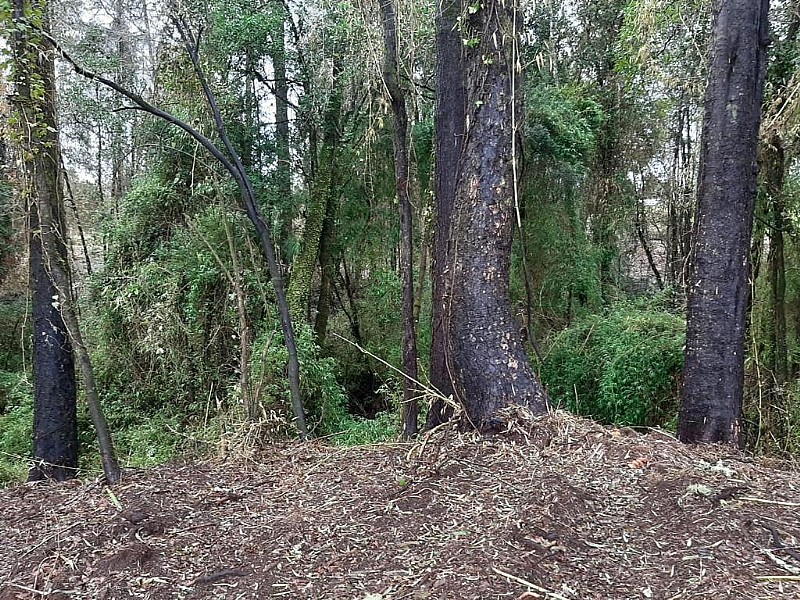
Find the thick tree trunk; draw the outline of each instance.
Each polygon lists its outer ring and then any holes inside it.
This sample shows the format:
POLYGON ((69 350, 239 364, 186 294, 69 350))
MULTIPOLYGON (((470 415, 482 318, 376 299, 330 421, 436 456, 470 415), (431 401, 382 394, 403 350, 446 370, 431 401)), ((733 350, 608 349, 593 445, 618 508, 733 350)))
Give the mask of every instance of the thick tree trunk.
POLYGON ((31 479, 50 477, 61 479, 73 476, 77 460, 77 434, 74 372, 70 344, 74 347, 81 368, 88 407, 97 433, 103 469, 109 483, 116 483, 120 474, 107 425, 100 406, 88 353, 83 343, 73 300, 68 262, 58 132, 56 118, 55 71, 52 53, 39 44, 49 25, 46 2, 27 3, 17 0, 13 11, 18 33, 14 41, 15 60, 16 70, 17 101, 24 125, 22 146, 26 172, 31 190, 29 205, 31 233, 31 280, 34 296, 34 337, 35 406, 34 457, 37 462, 30 474, 31 479), (40 34, 30 29, 30 21, 42 22, 40 34))
MULTIPOLYGON (((436 21, 436 43, 437 57, 436 76, 437 86, 435 124, 435 214, 432 293, 432 334, 430 364, 430 383, 445 397, 453 394, 451 378, 446 361, 447 327, 445 316, 450 300, 450 260, 448 256, 448 245, 459 170, 459 163, 464 145, 466 118, 466 94, 462 56, 462 41, 457 26, 460 9, 459 0, 440 0, 436 21)), ((452 415, 452 409, 440 400, 435 400, 428 413, 427 427, 433 427, 448 420, 452 415)))
POLYGON ((405 95, 399 84, 398 71, 398 39, 394 0, 380 0, 384 34, 385 58, 383 69, 383 81, 389 94, 394 118, 394 141, 396 192, 401 214, 400 270, 403 292, 403 337, 402 350, 403 382, 402 435, 407 438, 416 435, 418 427, 418 379, 416 333, 414 318, 413 239, 412 208, 409 193, 409 167, 408 120, 405 95))
POLYGON ((67 329, 57 302, 58 292, 50 274, 50 259, 66 261, 67 249, 64 239, 65 227, 55 115, 55 76, 52 56, 38 49, 26 20, 33 15, 41 16, 47 27, 47 5, 43 2, 28 3, 21 0, 16 0, 14 6, 15 35, 13 45, 16 110, 24 127, 20 134, 28 192, 27 211, 29 223, 29 273, 33 313, 34 445, 33 454, 34 464, 29 474, 29 480, 54 479, 60 481, 77 476, 78 455, 77 400, 73 353, 67 329), (58 256, 48 256, 45 245, 47 238, 58 256))
POLYGON ((740 416, 743 398, 744 352, 750 271, 749 252, 757 184, 756 154, 766 62, 768 0, 718 0, 715 9, 701 147, 697 205, 687 290, 688 302, 686 354, 682 403, 679 421, 679 438, 685 442, 740 442, 740 416))
MULTIPOLYGON (((60 481, 75 477, 78 464, 77 414, 76 386, 72 346, 60 311, 52 299, 58 295, 49 275, 42 243, 42 230, 38 213, 38 203, 51 201, 47 197, 57 193, 56 173, 40 173, 46 171, 44 157, 37 157, 32 165, 35 176, 35 197, 29 201, 28 208, 30 233, 29 238, 30 281, 33 313, 34 465, 29 474, 29 481, 50 478, 60 481)), ((63 220, 55 224, 59 233, 48 233, 58 240, 62 240, 63 220)), ((66 259, 66 246, 58 243, 62 261, 66 259)))
POLYGON ((516 52, 517 22, 514 3, 501 0, 488 0, 477 11, 465 9, 466 27, 460 34, 469 40, 465 53, 468 127, 458 180, 448 252, 451 259, 451 301, 447 303, 446 318, 448 338, 447 357, 457 399, 464 407, 472 425, 481 429, 493 428, 496 411, 511 404, 523 405, 538 413, 548 410, 547 396, 531 369, 514 320, 509 299, 509 276, 515 195, 512 144, 516 124, 521 122, 521 90, 516 52))

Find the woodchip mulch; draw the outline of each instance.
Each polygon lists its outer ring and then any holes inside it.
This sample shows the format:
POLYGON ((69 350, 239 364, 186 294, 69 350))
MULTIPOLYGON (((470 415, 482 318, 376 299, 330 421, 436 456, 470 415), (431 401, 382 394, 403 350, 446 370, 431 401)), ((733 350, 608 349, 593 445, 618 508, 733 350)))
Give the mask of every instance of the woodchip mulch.
POLYGON ((98 481, 21 485, 0 491, 0 598, 106 599, 294 598, 374 600, 427 599, 686 599, 691 598, 800 599, 800 482, 797 469, 770 463, 721 447, 686 448, 665 433, 608 428, 562 413, 536 418, 516 409, 507 413, 505 432, 488 438, 443 426, 414 443, 343 449, 314 442, 269 447, 249 458, 166 465, 152 470, 130 471, 111 491, 98 481))

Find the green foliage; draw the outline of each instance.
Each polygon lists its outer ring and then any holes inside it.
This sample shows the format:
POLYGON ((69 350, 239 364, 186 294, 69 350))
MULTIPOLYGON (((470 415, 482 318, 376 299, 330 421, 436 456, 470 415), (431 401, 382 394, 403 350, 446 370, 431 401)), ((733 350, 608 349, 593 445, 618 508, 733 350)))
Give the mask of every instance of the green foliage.
MULTIPOLYGON (((11 295, 0 298, 0 370, 13 372, 22 370, 23 366, 25 345, 30 331, 30 321, 28 317, 27 299, 21 295, 11 295)), ((0 412, 2 412, 2 398, 0 398, 0 412)))
POLYGON ((399 434, 398 417, 396 411, 379 412, 374 419, 365 419, 354 417, 345 423, 346 427, 334 437, 334 443, 343 446, 351 446, 381 443, 396 440, 399 434))
POLYGON ((29 458, 32 454, 33 447, 32 442, 33 412, 32 389, 29 381, 24 373, 0 371, 0 421, 0 485, 13 481, 22 481, 27 475, 29 458))
POLYGON ((558 86, 540 83, 528 88, 526 100, 527 111, 526 137, 527 153, 539 161, 547 159, 574 165, 580 164, 588 159, 593 151, 597 132, 606 118, 600 104, 593 100, 587 91, 578 87, 558 86))
MULTIPOLYGON (((296 332, 296 343, 301 372, 301 391, 304 399, 309 428, 315 435, 322 436, 336 433, 348 427, 351 419, 347 411, 347 398, 337 378, 337 365, 335 359, 323 356, 319 347, 313 339, 313 331, 306 325, 300 324, 296 332)), ((276 329, 263 335, 255 342, 253 355, 256 362, 253 369, 254 379, 262 382, 261 393, 261 401, 264 408, 282 407, 285 414, 289 415, 290 397, 288 380, 284 374, 288 358, 286 349, 276 329)))
POLYGON ((542 379, 548 389, 554 404, 608 423, 623 425, 663 425, 672 419, 677 409, 677 388, 679 374, 682 368, 685 327, 683 319, 670 313, 645 306, 620 305, 606 314, 586 316, 553 337, 542 366, 542 379))

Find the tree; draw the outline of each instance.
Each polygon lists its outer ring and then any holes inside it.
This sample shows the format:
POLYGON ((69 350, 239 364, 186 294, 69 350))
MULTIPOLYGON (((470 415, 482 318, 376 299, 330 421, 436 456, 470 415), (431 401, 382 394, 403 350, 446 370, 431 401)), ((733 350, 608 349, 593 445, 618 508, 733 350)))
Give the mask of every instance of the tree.
MULTIPOLYGON (((520 19, 516 3, 502 0, 491 0, 479 5, 463 3, 460 24, 462 29, 466 116, 464 145, 460 160, 448 240, 446 264, 440 275, 449 279, 443 319, 447 338, 445 350, 446 364, 456 399, 463 407, 472 425, 482 430, 494 427, 493 416, 504 406, 518 403, 538 413, 547 411, 547 396, 531 369, 512 313, 509 296, 509 276, 515 204, 517 200, 517 170, 516 139, 522 105, 517 39, 520 19)), ((450 92, 439 81, 439 94, 450 92)))
MULTIPOLYGON (((456 0, 442 0, 436 16, 436 44, 437 56, 436 75, 437 89, 435 115, 435 217, 433 258, 432 331, 430 366, 430 383, 445 397, 453 395, 453 388, 446 360, 447 331, 445 317, 449 295, 448 258, 448 246, 460 159, 462 153, 466 121, 466 95, 461 48, 461 37, 457 27, 459 4, 456 0)), ((436 399, 428 412, 427 426, 432 427, 448 420, 452 414, 452 408, 443 401, 436 399)))
POLYGON ((282 277, 275 253, 270 229, 264 219, 258 204, 252 182, 229 138, 219 106, 207 80, 200 61, 198 40, 194 36, 185 20, 177 15, 173 15, 172 22, 182 39, 212 115, 216 131, 225 149, 225 153, 209 139, 192 126, 171 114, 151 104, 141 96, 104 77, 83 68, 48 35, 49 40, 76 73, 91 80, 95 80, 133 102, 133 107, 143 111, 181 129, 190 135, 220 163, 236 182, 243 207, 258 236, 262 252, 267 262, 277 301, 288 356, 287 371, 297 429, 302 437, 307 437, 307 431, 299 381, 299 365, 294 330, 284 289, 282 277))
POLYGON ((56 112, 55 71, 53 56, 43 41, 49 30, 48 4, 42 1, 15 0, 13 16, 13 63, 17 95, 16 100, 22 133, 21 144, 30 196, 27 203, 29 220, 30 272, 34 317, 34 465, 29 477, 33 480, 49 477, 59 480, 75 477, 77 464, 76 390, 72 349, 74 345, 81 367, 89 410, 97 432, 104 473, 109 483, 114 483, 121 477, 107 425, 99 403, 90 358, 83 341, 74 305, 67 253, 67 233, 65 223, 61 165, 56 112))
POLYGON ((59 260, 65 260, 63 199, 61 193, 55 114, 55 93, 54 66, 51 55, 37 52, 32 33, 25 23, 33 12, 46 16, 47 7, 42 3, 28 4, 18 0, 14 6, 14 28, 13 59, 15 90, 14 100, 20 121, 30 126, 21 132, 21 143, 28 189, 26 206, 29 222, 29 275, 33 314, 34 444, 34 465, 29 474, 30 481, 50 478, 60 481, 75 477, 78 461, 78 442, 76 386, 72 346, 57 302, 58 292, 49 275, 43 240, 48 237, 57 250, 59 260))
POLYGON ((743 398, 744 354, 750 271, 749 253, 757 186, 757 167, 756 156, 766 64, 768 0, 719 0, 715 6, 701 146, 697 203, 687 289, 687 335, 682 402, 679 420, 679 438, 685 442, 740 442, 740 416, 743 398))
POLYGON ((402 428, 404 436, 411 437, 417 433, 418 406, 417 401, 418 390, 416 382, 418 378, 416 335, 414 311, 413 246, 412 206, 409 191, 409 152, 407 135, 408 129, 408 117, 404 92, 399 83, 398 68, 398 37, 394 0, 379 0, 384 32, 385 56, 383 70, 383 81, 389 94, 394 120, 394 141, 396 184, 396 195, 400 205, 401 221, 400 267, 403 291, 403 325, 402 360, 404 377, 403 390, 402 428))

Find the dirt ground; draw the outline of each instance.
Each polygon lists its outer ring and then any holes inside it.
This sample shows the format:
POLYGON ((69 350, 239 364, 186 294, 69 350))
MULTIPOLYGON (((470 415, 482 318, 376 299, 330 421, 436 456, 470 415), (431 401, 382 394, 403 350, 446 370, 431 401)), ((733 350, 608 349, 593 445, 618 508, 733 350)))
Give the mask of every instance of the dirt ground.
POLYGON ((753 459, 723 447, 686 448, 664 433, 611 429, 561 413, 541 418, 509 414, 507 432, 489 438, 442 428, 415 443, 344 449, 328 447, 319 442, 271 447, 250 458, 164 466, 153 470, 127 471, 122 482, 110 490, 97 481, 20 485, 0 492, 0 598, 104 599, 297 598, 362 600, 437 599, 682 599, 687 598, 800 599, 800 481, 797 469, 753 459))

